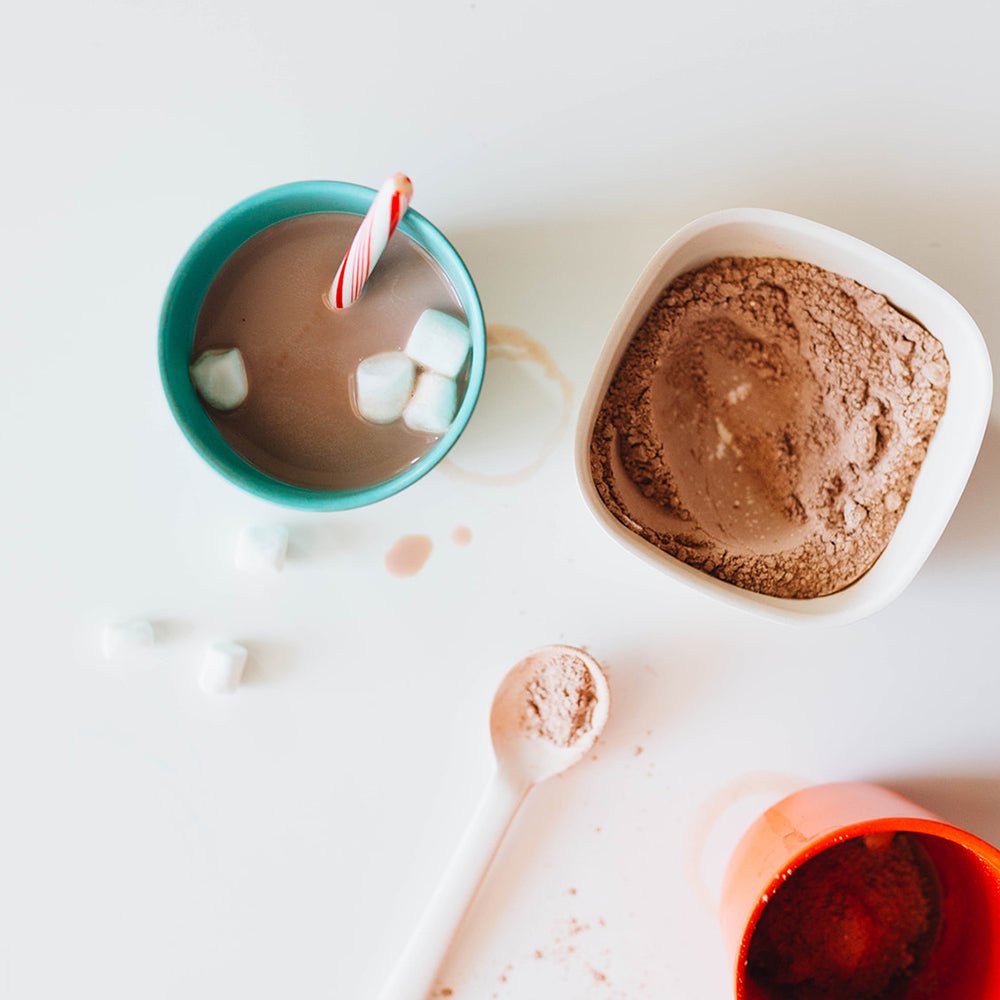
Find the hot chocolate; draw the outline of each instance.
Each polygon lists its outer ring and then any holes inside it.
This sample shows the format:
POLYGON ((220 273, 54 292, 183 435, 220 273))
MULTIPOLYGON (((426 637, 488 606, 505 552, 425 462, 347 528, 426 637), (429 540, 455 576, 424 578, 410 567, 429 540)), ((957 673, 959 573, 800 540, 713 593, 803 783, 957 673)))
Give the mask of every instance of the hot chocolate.
MULTIPOLYGON (((402 351, 419 317, 430 308, 465 320, 457 294, 439 265, 415 242, 397 230, 358 300, 347 309, 332 310, 323 297, 359 226, 358 215, 323 212, 289 218, 259 233, 238 249, 220 270, 207 293, 198 318, 192 360, 206 352, 239 349, 246 371, 247 397, 229 412, 206 406, 207 412, 228 444, 251 464, 283 482, 315 489, 344 490, 364 488, 393 477, 415 462, 433 446, 440 434, 413 430, 401 420, 382 425, 362 418, 357 406, 355 379, 360 361, 381 352, 402 351)), ((465 368, 457 377, 459 401, 465 388, 465 368)))

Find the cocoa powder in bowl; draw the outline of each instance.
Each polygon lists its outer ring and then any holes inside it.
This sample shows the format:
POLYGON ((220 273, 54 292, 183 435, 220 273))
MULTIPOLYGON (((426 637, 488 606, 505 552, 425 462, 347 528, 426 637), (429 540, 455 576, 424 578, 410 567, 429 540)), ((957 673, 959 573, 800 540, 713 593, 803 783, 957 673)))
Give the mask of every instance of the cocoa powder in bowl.
POLYGON ((942 346, 927 330, 892 306, 884 297, 852 280, 804 262, 774 258, 722 258, 676 279, 661 295, 625 351, 596 418, 590 445, 591 471, 601 500, 618 521, 663 551, 703 571, 745 589, 785 598, 812 598, 840 591, 865 574, 886 547, 904 510, 929 443, 945 407, 949 370, 942 346))

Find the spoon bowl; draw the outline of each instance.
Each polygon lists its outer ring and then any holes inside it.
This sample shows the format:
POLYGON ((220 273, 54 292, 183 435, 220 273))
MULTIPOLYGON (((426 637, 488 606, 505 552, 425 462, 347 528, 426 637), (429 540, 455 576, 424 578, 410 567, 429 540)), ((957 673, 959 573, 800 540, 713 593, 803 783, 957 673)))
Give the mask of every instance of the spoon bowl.
POLYGON ((577 762, 593 747, 607 720, 610 696, 606 677, 596 660, 583 650, 567 645, 549 645, 532 652, 512 667, 501 682, 494 697, 490 718, 491 737, 499 771, 516 784, 527 787, 564 771, 577 762), (593 691, 593 699, 585 725, 580 726, 570 743, 563 745, 547 738, 530 725, 529 684, 546 669, 557 665, 583 667, 589 675, 593 691))

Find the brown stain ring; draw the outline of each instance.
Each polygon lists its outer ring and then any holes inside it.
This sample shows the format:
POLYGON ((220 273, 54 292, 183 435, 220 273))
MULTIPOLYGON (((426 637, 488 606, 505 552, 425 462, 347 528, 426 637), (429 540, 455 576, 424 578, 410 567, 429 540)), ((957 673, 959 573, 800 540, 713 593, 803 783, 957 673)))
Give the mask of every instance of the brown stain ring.
POLYGON ((563 374, 546 348, 520 328, 503 324, 488 324, 486 332, 488 358, 511 361, 518 364, 529 363, 537 364, 546 378, 556 383, 560 390, 562 401, 562 411, 558 425, 545 437, 538 455, 529 465, 510 473, 496 474, 478 472, 461 468, 449 456, 441 464, 441 468, 454 477, 477 484, 498 486, 515 485, 524 482, 537 472, 554 450, 571 421, 573 404, 573 386, 569 379, 563 374))

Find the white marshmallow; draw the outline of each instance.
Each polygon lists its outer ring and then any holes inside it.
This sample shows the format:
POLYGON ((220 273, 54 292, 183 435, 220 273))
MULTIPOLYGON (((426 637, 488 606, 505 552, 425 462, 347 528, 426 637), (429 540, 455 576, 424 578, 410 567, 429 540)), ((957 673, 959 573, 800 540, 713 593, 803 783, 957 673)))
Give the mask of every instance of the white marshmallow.
POLYGON ((454 417, 457 406, 457 387, 454 380, 433 372, 422 372, 419 377, 412 397, 403 413, 404 422, 411 430, 442 435, 449 427, 454 417))
POLYGON ((153 625, 147 620, 137 619, 105 624, 102 636, 102 647, 105 658, 109 660, 115 660, 147 654, 152 650, 155 640, 153 625))
POLYGON ((283 567, 286 557, 289 534, 288 528, 283 524, 272 523, 246 526, 240 533, 235 552, 235 564, 237 569, 247 573, 280 572, 283 567))
POLYGON ((248 380, 242 354, 238 348, 226 350, 207 350, 190 367, 191 378, 198 392, 207 403, 216 410, 225 411, 234 409, 243 403, 248 393, 248 380))
POLYGON ((468 327, 463 321, 441 311, 428 309, 421 314, 410 335, 405 349, 407 354, 418 364, 425 368, 451 378, 457 377, 463 366, 471 345, 471 335, 468 327))
POLYGON ((214 642, 205 651, 200 678, 201 689, 208 694, 217 694, 233 692, 237 689, 241 681, 249 653, 245 647, 235 642, 214 642))
POLYGON ((362 417, 374 423, 387 424, 399 419, 412 393, 416 374, 413 361, 401 351, 391 351, 377 354, 364 359, 357 367, 355 382, 357 406, 362 417))

